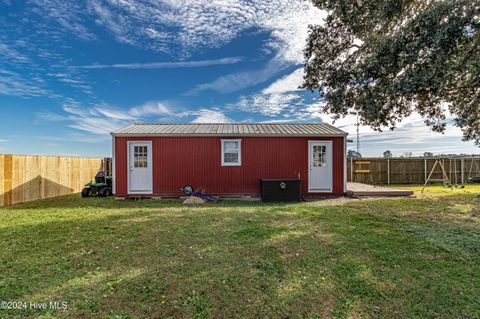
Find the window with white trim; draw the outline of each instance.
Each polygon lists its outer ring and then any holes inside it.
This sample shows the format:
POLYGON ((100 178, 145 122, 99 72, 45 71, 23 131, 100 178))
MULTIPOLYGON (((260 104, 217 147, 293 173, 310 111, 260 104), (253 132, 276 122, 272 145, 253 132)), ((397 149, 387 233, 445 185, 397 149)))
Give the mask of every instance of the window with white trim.
POLYGON ((221 162, 222 166, 241 166, 241 139, 221 139, 221 152, 222 150, 221 158, 221 162))

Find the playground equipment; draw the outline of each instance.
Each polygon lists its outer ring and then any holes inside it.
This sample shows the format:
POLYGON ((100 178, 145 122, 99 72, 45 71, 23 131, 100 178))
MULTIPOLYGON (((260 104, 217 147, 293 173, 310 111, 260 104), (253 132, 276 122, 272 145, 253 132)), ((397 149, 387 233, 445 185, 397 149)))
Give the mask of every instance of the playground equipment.
POLYGON ((468 179, 471 183, 480 183, 480 167, 476 161, 472 159, 470 166, 469 172, 468 179), (472 176, 472 172, 473 166, 475 163, 476 172, 476 176, 472 176))
POLYGON ((475 156, 456 157, 436 158, 433 166, 430 171, 429 175, 426 179, 422 189, 422 193, 429 182, 442 182, 444 187, 450 187, 453 191, 453 187, 458 188, 464 188, 465 186, 464 173, 466 172, 465 168, 467 167, 468 161, 470 161, 469 165, 468 176, 467 178, 469 183, 480 183, 480 157, 475 156), (432 178, 434 173, 442 173, 442 178, 432 178), (448 174, 444 164, 447 159, 448 161, 448 174), (458 170, 458 166, 460 166, 460 170, 458 170), (441 170, 438 172, 438 168, 441 170), (436 168, 437 172, 435 172, 436 168))
MULTIPOLYGON (((465 187, 463 179, 460 179, 460 183, 459 185, 458 180, 457 171, 458 173, 457 166, 457 161, 460 159, 454 158, 450 160, 450 166, 449 164, 450 172, 450 176, 449 178, 451 182, 452 180, 452 160, 453 162, 454 176, 453 183, 455 186, 455 188, 463 188, 465 187)), ((462 167, 462 165, 459 166, 462 167)), ((461 162, 461 159, 460 160, 461 162)))
POLYGON ((436 159, 436 160, 425 182, 421 191, 423 193, 424 190, 428 182, 442 182, 445 187, 449 187, 453 189, 449 178, 445 170, 444 161, 444 159, 436 159), (441 169, 441 170, 443 178, 439 179, 431 179, 432 175, 434 172, 438 164, 441 169))

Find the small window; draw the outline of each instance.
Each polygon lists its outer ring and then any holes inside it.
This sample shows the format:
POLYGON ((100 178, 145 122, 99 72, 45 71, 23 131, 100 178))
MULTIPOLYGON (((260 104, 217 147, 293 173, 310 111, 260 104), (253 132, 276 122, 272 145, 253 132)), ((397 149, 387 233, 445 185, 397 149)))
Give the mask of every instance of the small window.
POLYGON ((146 168, 148 167, 147 150, 147 146, 134 146, 134 167, 137 168, 146 168))
POLYGON ((322 145, 314 145, 313 148, 313 167, 326 167, 326 146, 322 145))
POLYGON ((221 157, 222 163, 221 161, 222 166, 240 166, 241 164, 241 140, 237 140, 229 139, 227 140, 221 140, 222 158, 221 157))

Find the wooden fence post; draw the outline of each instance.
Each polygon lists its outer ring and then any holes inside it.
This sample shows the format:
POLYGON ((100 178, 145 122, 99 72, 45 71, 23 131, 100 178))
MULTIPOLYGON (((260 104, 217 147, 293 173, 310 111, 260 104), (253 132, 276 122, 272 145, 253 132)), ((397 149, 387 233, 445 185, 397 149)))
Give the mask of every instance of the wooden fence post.
POLYGON ((450 157, 449 162, 449 179, 451 182, 452 178, 452 160, 450 157))
POLYGON ((350 176, 351 176, 350 180, 351 182, 355 181, 353 179, 353 159, 351 156, 350 161, 350 176))
POLYGON ((4 178, 3 182, 4 184, 3 205, 6 206, 11 205, 13 200, 13 168, 12 170, 13 162, 13 156, 11 155, 5 155, 4 158, 4 168, 3 166, 4 172, 3 176, 4 178))
POLYGON ((426 184, 427 178, 427 160, 425 157, 424 162, 424 181, 426 184))
POLYGON ((387 184, 390 185, 390 161, 388 157, 387 160, 387 184))
POLYGON ((464 182, 464 158, 462 158, 461 161, 461 183, 463 186, 464 182))

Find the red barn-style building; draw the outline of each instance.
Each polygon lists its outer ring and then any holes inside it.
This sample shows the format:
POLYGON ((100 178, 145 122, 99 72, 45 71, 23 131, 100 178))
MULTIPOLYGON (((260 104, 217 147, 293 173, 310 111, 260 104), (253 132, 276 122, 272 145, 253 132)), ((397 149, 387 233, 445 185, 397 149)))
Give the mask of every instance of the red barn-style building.
POLYGON ((117 197, 141 196, 160 197, 182 196, 181 188, 188 184, 202 189, 208 194, 226 197, 239 196, 260 196, 260 179, 301 179, 301 195, 331 195, 342 196, 346 191, 346 133, 326 123, 298 124, 134 124, 120 129, 112 133, 113 141, 113 191, 117 197))

